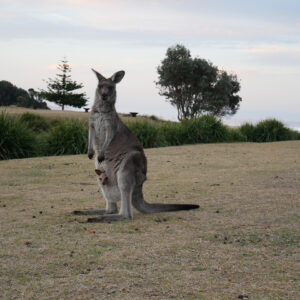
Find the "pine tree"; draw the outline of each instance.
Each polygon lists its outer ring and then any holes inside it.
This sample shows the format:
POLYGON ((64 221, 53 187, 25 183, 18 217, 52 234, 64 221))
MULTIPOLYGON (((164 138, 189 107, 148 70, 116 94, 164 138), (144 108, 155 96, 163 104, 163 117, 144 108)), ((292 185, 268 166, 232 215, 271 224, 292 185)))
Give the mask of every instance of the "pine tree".
POLYGON ((64 106, 67 105, 80 108, 86 105, 87 99, 85 93, 74 93, 73 91, 83 88, 83 84, 72 80, 70 75, 71 71, 71 67, 65 57, 58 66, 57 69, 61 72, 53 79, 49 78, 46 82, 47 82, 47 91, 43 90, 40 92, 41 97, 51 102, 58 104, 64 111, 64 106))

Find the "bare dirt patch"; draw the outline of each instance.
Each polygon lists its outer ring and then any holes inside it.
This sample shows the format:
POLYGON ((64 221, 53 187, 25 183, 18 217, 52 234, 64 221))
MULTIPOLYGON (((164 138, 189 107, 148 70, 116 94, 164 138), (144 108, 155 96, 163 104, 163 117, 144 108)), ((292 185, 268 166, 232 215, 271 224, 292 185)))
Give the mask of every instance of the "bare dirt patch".
POLYGON ((74 209, 95 209, 104 208, 104 202, 96 184, 93 163, 84 155, 0 161, 0 295, 5 299, 203 299, 299 299, 299 268, 296 263, 299 258, 300 141, 262 144, 247 143, 237 144, 212 144, 151 149, 146 150, 148 161, 148 179, 144 189, 145 199, 150 202, 193 203, 201 205, 199 210, 146 215, 135 212, 133 221, 97 224, 85 224, 86 217, 70 215, 74 209))

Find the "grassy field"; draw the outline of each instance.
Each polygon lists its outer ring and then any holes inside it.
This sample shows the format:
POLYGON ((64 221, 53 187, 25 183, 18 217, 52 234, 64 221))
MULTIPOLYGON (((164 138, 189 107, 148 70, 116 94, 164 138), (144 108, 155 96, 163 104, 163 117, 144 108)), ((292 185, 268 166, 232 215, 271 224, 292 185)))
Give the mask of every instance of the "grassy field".
MULTIPOLYGON (((0 106, 0 114, 2 112, 1 111, 5 111, 10 114, 17 115, 21 115, 25 113, 31 113, 40 115, 43 117, 55 119, 74 119, 87 122, 90 114, 83 111, 57 110, 34 109, 19 107, 4 106, 0 106)), ((133 121, 137 119, 145 118, 149 118, 146 116, 138 116, 134 118, 122 113, 118 115, 120 115, 123 121, 133 121)))
POLYGON ((0 106, 0 112, 5 110, 6 111, 11 114, 21 115, 27 112, 41 115, 41 116, 49 118, 54 118, 73 119, 77 119, 83 121, 87 121, 88 119, 89 114, 82 111, 82 112, 78 111, 74 111, 64 110, 66 111, 54 110, 34 109, 18 107, 6 107, 0 106))
POLYGON ((86 218, 72 215, 72 210, 104 207, 104 201, 96 184, 93 163, 84 155, 0 161, 0 298, 5 299, 228 299, 299 299, 299 251, 300 141, 273 143, 209 144, 151 149, 146 150, 148 161, 148 179, 144 187, 145 199, 150 202, 193 203, 200 205, 200 209, 192 211, 146 215, 135 212, 133 221, 93 224, 85 223, 86 218))

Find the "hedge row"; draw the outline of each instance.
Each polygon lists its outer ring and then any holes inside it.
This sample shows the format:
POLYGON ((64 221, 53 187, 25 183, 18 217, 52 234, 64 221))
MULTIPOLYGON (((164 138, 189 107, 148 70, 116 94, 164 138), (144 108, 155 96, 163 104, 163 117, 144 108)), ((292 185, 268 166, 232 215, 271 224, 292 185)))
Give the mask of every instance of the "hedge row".
MULTIPOLYGON (((159 147, 188 144, 205 143, 232 142, 266 142, 290 140, 300 140, 300 133, 285 127, 283 123, 274 119, 264 120, 255 125, 247 123, 238 128, 231 128, 222 124, 222 122, 211 116, 203 116, 197 119, 184 121, 180 123, 172 122, 161 122, 156 120, 146 119, 138 119, 130 121, 126 124, 140 140, 145 148, 159 147)), ((0 115, 0 160, 38 156, 58 155, 71 154, 81 154, 87 152, 88 136, 88 123, 77 120, 73 120, 49 119, 36 114, 26 113, 19 117, 2 112, 0 115)))

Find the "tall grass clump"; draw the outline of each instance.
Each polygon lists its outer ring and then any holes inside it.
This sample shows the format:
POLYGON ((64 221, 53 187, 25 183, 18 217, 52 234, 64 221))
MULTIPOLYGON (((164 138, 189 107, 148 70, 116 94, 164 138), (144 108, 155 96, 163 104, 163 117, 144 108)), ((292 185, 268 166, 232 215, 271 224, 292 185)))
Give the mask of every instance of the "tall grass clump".
POLYGON ((245 142, 247 141, 247 137, 241 132, 240 128, 235 128, 227 127, 227 141, 230 142, 245 142))
POLYGON ((157 128, 160 132, 161 136, 163 136, 166 144, 168 146, 172 146, 181 145, 184 143, 185 135, 184 128, 181 123, 171 122, 164 122, 157 128))
POLYGON ((138 120, 139 119, 126 122, 126 126, 134 133, 141 142, 144 148, 150 148, 166 146, 167 144, 164 138, 159 129, 159 125, 155 122, 147 120, 142 119, 138 120))
POLYGON ((0 160, 19 158, 23 158, 28 157, 35 156, 36 152, 35 147, 36 143, 36 139, 34 134, 32 130, 27 127, 20 119, 20 117, 8 115, 5 111, 0 113, 0 160))
POLYGON ((255 126, 249 123, 245 123, 239 127, 239 130, 244 137, 245 135, 246 142, 253 142, 255 138, 254 137, 255 126))
POLYGON ((207 143, 223 142, 226 141, 228 134, 226 126, 222 124, 221 120, 217 120, 214 116, 206 115, 196 119, 186 120, 182 121, 183 131, 184 138, 183 139, 184 144, 207 143))
POLYGON ((70 120, 66 121, 63 121, 58 124, 55 127, 51 128, 47 135, 44 138, 44 147, 45 155, 55 155, 76 154, 80 154, 87 153, 88 139, 88 128, 87 124, 80 121, 74 120, 70 120))
POLYGON ((49 129, 49 121, 44 117, 43 117, 40 115, 27 112, 23 114, 22 114, 20 119, 21 119, 22 122, 26 123, 29 128, 36 132, 38 132, 45 131, 49 129))
POLYGON ((289 128, 285 127, 283 123, 275 119, 268 119, 258 123, 255 127, 253 134, 253 141, 258 142, 264 142, 283 141, 288 140, 292 138, 291 135, 291 131, 289 128))
POLYGON ((291 140, 300 140, 300 132, 296 130, 289 129, 291 138, 291 140))

